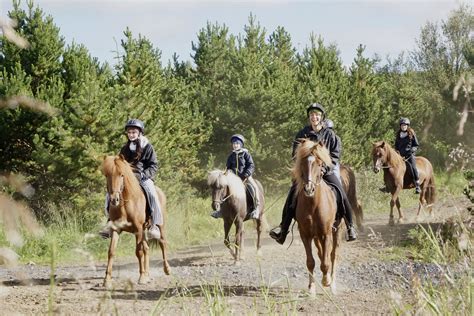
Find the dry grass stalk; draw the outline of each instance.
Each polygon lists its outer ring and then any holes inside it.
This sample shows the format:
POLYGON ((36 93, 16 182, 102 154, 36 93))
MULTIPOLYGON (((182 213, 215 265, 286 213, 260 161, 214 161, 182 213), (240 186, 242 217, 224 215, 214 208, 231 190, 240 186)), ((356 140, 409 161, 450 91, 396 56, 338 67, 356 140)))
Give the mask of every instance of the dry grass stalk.
POLYGON ((29 42, 18 34, 13 28, 17 25, 16 21, 12 20, 5 20, 0 18, 0 28, 5 38, 16 45, 20 48, 25 49, 29 47, 30 46, 29 42))

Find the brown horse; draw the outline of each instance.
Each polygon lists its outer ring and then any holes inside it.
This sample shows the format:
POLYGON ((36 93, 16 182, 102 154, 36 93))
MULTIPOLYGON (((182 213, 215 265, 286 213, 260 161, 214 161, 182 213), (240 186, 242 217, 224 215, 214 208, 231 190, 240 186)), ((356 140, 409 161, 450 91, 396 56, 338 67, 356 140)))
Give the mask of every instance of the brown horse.
POLYGON ((336 288, 335 276, 338 251, 340 244, 342 230, 340 222, 335 232, 332 227, 335 221, 337 209, 337 204, 335 194, 322 178, 322 170, 323 164, 331 167, 331 159, 328 150, 320 143, 316 143, 309 140, 302 140, 298 146, 296 152, 296 160, 292 172, 294 178, 297 184, 296 199, 296 220, 298 224, 300 235, 306 251, 306 262, 309 273, 309 292, 314 295, 316 290, 315 287, 314 273, 315 262, 312 252, 312 242, 315 243, 320 261, 320 268, 323 275, 322 280, 322 286, 331 286, 332 291, 335 292, 336 288))
MULTIPOLYGON (((224 172, 220 170, 212 170, 208 176, 208 184, 211 189, 212 203, 213 210, 221 210, 223 216, 225 237, 224 243, 229 249, 237 265, 240 264, 241 254, 243 247, 243 242, 244 222, 247 217, 247 201, 245 187, 241 179, 232 172, 224 172), (229 232, 233 223, 235 226, 235 244, 231 244, 229 240, 229 232)), ((255 180, 258 186, 259 202, 259 206, 260 214, 258 219, 256 219, 257 239, 257 252, 260 254, 262 225, 263 221, 264 205, 263 187, 259 181, 255 180)))
MULTIPOLYGON (((399 222, 404 222, 404 216, 400 206, 399 195, 402 189, 414 188, 414 185, 411 173, 406 171, 406 164, 403 158, 384 140, 373 143, 372 155, 373 161, 373 169, 376 174, 383 168, 384 174, 384 181, 387 188, 391 193, 392 197, 390 203, 390 214, 389 225, 394 224, 393 211, 395 204, 399 214, 399 222)), ((423 206, 426 204, 430 215, 432 215, 432 207, 435 201, 436 196, 434 178, 433 168, 430 162, 425 157, 416 157, 416 166, 418 170, 421 189, 417 214, 418 217, 423 206)))
MULTIPOLYGON (((136 238, 136 255, 138 259, 140 276, 138 282, 140 285, 149 282, 149 248, 145 234, 145 229, 147 224, 146 211, 146 199, 140 185, 127 161, 121 156, 108 156, 104 158, 102 166, 102 171, 106 178, 107 182, 107 191, 110 197, 109 216, 112 223, 112 234, 108 254, 108 262, 104 282, 104 286, 110 286, 112 278, 112 265, 116 247, 119 239, 119 234, 124 231, 134 234, 136 238)), ((170 269, 166 255, 165 224, 159 226, 161 233, 161 239, 158 241, 162 250, 164 271, 168 276, 170 269)), ((166 203, 166 198, 163 192, 157 187, 156 187, 163 215, 165 215, 166 203)))
POLYGON ((363 211, 362 206, 359 200, 357 199, 356 180, 354 171, 349 166, 345 165, 340 165, 340 170, 341 182, 344 190, 347 196, 353 210, 358 228, 360 231, 364 231, 363 222, 363 211))

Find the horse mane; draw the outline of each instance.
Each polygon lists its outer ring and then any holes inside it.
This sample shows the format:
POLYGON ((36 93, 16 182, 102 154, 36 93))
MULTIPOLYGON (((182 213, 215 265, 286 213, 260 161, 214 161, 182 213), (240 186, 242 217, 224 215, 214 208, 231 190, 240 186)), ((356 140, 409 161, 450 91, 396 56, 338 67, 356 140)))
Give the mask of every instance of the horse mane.
POLYGON ((216 187, 223 187, 228 186, 230 194, 235 197, 239 199, 246 199, 245 188, 241 179, 236 175, 230 171, 223 172, 222 170, 216 169, 208 173, 208 185, 216 187))
POLYGON ((108 177, 115 174, 119 174, 123 175, 124 179, 124 190, 134 196, 142 194, 142 191, 140 185, 133 172, 132 169, 127 161, 118 156, 107 156, 104 160, 102 166, 102 170, 105 176, 108 177))
POLYGON ((374 156, 375 152, 378 147, 381 147, 385 149, 387 153, 387 164, 396 167, 402 165, 406 164, 405 163, 401 155, 396 152, 396 151, 388 142, 384 141, 380 141, 375 143, 374 144, 372 152, 372 156, 374 156))
POLYGON ((310 140, 302 140, 296 149, 295 162, 293 168, 291 169, 293 178, 297 183, 298 191, 304 186, 304 182, 302 170, 303 166, 306 162, 304 161, 308 156, 312 155, 319 159, 323 161, 326 166, 331 167, 332 165, 332 161, 328 149, 321 143, 317 143, 310 140))

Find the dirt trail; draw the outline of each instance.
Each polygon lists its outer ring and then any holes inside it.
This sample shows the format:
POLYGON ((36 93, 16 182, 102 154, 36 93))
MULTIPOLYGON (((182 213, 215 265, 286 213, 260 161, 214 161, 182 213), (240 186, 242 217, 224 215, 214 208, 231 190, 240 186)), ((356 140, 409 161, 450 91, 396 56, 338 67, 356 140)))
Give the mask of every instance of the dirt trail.
MULTIPOLYGON (((193 247, 171 254, 169 262, 172 268, 172 275, 165 277, 157 249, 152 254, 151 270, 152 282, 146 285, 137 285, 138 267, 134 258, 119 258, 114 265, 114 284, 112 290, 106 290, 102 285, 102 279, 105 273, 105 261, 87 266, 83 265, 58 267, 55 272, 56 280, 54 287, 50 285, 50 268, 46 266, 27 265, 10 269, 0 268, 0 299, 2 303, 0 314, 46 314, 52 305, 54 312, 62 314, 149 314, 153 312, 165 314, 208 314, 212 311, 227 314, 283 313, 320 314, 336 313, 363 314, 382 314, 391 312, 391 298, 399 296, 403 299, 410 299, 409 283, 414 273, 435 275, 439 272, 435 266, 418 264, 408 259, 395 261, 380 260, 380 255, 391 246, 406 238, 408 230, 416 226, 411 217, 406 223, 391 227, 387 225, 388 214, 366 216, 365 230, 357 241, 351 243, 343 242, 340 262, 337 272, 337 295, 319 288, 315 298, 309 297, 306 291, 308 280, 305 262, 304 250, 295 225, 293 245, 288 249, 289 241, 282 247, 269 238, 266 232, 263 240, 262 257, 257 257, 255 249, 254 226, 247 224, 244 254, 245 258, 240 266, 235 266, 229 253, 220 241, 204 246, 193 247)), ((452 205, 446 205, 443 209, 446 214, 462 209, 465 202, 461 201, 452 205)), ((317 281, 322 280, 317 259, 317 281)), ((435 217, 433 222, 442 222, 442 217, 435 217)), ((413 216, 414 210, 406 213, 413 216)))

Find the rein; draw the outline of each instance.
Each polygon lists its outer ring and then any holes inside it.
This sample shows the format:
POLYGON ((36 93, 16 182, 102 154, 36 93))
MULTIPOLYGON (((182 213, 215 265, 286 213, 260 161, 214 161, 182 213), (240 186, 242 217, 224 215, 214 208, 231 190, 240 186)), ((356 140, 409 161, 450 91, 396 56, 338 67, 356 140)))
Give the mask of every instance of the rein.
POLYGON ((212 201, 220 204, 221 204, 225 202, 226 200, 232 196, 232 194, 229 194, 229 195, 225 197, 221 200, 220 201, 216 200, 214 200, 212 201))

